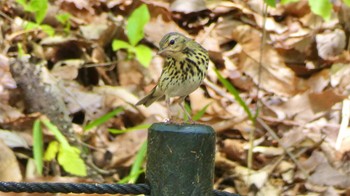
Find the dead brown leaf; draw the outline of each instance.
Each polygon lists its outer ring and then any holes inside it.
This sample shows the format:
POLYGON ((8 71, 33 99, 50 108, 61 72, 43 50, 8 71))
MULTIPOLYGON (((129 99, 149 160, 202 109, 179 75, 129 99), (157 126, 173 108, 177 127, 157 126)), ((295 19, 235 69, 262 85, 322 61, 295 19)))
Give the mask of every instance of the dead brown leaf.
POLYGON ((0 149, 2 153, 0 153, 0 161, 1 159, 0 166, 0 180, 3 181, 12 181, 17 182, 22 181, 22 176, 19 165, 15 156, 14 152, 8 147, 5 144, 1 139, 0 142, 0 149))

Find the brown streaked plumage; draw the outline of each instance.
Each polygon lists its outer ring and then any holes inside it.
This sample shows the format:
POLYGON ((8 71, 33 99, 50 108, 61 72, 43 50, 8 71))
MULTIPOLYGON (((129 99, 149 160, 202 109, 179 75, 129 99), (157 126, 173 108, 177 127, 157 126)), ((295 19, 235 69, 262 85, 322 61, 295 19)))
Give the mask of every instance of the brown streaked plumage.
MULTIPOLYGON (((149 106, 155 101, 165 96, 168 107, 169 105, 169 98, 179 96, 181 101, 188 95, 198 88, 205 77, 209 60, 208 52, 199 44, 193 40, 186 37, 179 33, 173 32, 165 35, 160 42, 160 49, 158 54, 165 57, 162 73, 157 84, 148 95, 135 104, 149 106)), ((180 102, 180 106, 183 107, 180 102)))

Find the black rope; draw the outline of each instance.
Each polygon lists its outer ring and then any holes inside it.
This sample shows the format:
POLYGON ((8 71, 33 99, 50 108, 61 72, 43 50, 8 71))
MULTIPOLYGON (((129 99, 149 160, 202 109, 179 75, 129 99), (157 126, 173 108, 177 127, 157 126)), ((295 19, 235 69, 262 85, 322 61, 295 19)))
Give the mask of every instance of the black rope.
MULTIPOLYGON (((95 193, 100 194, 141 194, 150 195, 150 189, 149 185, 145 184, 99 184, 77 183, 37 183, 15 182, 0 182, 0 192, 14 192, 18 193, 22 192, 35 193, 33 192, 40 193, 80 193, 91 194, 95 193)), ((222 191, 214 190, 213 192, 215 196, 239 196, 239 195, 222 191)))

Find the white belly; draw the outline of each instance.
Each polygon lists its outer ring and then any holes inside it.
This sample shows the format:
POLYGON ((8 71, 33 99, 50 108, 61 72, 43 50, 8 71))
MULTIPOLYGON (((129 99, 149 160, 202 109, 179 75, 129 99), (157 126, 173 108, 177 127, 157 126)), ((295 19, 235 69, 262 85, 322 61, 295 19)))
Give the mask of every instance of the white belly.
POLYGON ((202 82, 202 80, 198 78, 190 78, 183 81, 183 82, 181 81, 177 83, 169 84, 167 88, 165 89, 164 90, 164 94, 169 97, 182 96, 186 96, 191 93, 199 87, 202 82))

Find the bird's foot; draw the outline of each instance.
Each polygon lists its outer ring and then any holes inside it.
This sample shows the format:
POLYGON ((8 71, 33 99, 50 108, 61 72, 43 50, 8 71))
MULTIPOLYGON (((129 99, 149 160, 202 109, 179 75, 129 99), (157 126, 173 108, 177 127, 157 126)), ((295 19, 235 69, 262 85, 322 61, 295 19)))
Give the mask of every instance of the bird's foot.
POLYGON ((166 119, 165 122, 166 123, 172 124, 176 124, 180 125, 189 124, 193 125, 198 124, 197 122, 192 120, 193 119, 187 120, 186 120, 179 118, 174 118, 170 119, 166 119))
POLYGON ((172 122, 170 118, 165 118, 164 121, 166 123, 171 123, 172 122))
POLYGON ((191 124, 195 124, 195 123, 192 119, 189 121, 185 121, 182 119, 174 117, 170 117, 172 118, 166 118, 164 121, 165 123, 170 124, 176 124, 180 125, 188 123, 191 124))
POLYGON ((186 123, 192 124, 196 124, 196 122, 191 118, 189 118, 186 123))

